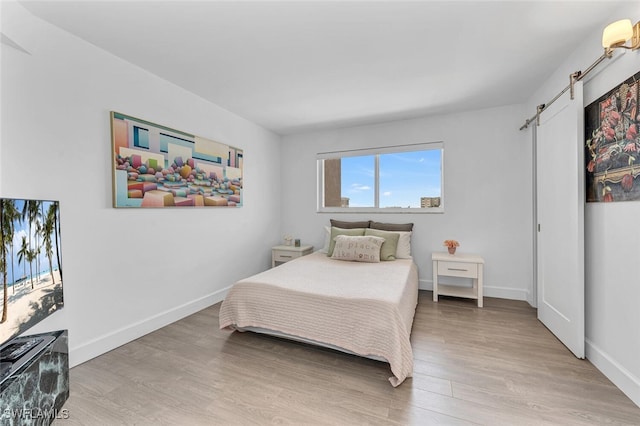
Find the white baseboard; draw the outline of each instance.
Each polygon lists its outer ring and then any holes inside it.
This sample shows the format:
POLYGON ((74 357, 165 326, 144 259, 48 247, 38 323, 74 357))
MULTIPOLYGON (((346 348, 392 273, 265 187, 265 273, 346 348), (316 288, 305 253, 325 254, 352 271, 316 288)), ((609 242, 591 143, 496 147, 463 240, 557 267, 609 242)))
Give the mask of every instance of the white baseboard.
POLYGON ((491 297, 507 299, 513 300, 528 301, 529 296, 529 292, 528 290, 513 288, 504 287, 484 286, 484 295, 487 297, 491 297))
POLYGON ((165 326, 186 317, 223 300, 231 287, 227 287, 208 295, 173 308, 96 338, 75 347, 70 347, 69 362, 71 367, 78 365, 165 326))
MULTIPOLYGON (((529 291, 522 289, 504 287, 486 286, 485 284, 484 289, 484 296, 487 297, 504 298, 502 299, 518 300, 527 301, 529 297, 529 291)), ((419 290, 433 290, 433 280, 419 280, 419 290)))
POLYGON ((640 378, 636 377, 617 362, 610 356, 591 341, 585 338, 585 346, 586 358, 636 404, 640 407, 640 378))

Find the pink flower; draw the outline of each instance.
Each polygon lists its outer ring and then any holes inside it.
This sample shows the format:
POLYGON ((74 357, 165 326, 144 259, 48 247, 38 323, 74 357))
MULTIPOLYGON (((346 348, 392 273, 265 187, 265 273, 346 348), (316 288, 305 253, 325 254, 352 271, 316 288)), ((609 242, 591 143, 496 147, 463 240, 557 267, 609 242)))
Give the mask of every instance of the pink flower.
POLYGON ((459 247, 460 245, 458 241, 454 240, 445 240, 443 245, 449 248, 459 247))
POLYGON ((610 142, 614 140, 615 140, 615 130, 610 127, 607 127, 603 129, 606 141, 610 142))

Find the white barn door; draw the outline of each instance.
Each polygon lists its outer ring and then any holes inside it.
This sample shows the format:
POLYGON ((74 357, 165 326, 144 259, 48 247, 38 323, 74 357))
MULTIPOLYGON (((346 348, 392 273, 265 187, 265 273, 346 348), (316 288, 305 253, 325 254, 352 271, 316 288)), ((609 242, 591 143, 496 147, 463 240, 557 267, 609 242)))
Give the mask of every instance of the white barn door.
POLYGON ((584 128, 582 82, 576 82, 573 101, 568 91, 540 114, 540 125, 537 129, 536 147, 537 220, 538 224, 537 241, 537 289, 538 319, 579 358, 584 358, 584 173, 584 150, 583 146, 584 128))

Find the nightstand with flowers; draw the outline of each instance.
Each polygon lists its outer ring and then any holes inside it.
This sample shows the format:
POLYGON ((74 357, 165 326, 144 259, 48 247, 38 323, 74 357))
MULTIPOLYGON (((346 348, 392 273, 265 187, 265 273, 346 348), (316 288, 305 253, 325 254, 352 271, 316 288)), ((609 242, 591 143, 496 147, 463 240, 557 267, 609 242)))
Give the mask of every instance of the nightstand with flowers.
POLYGON ((445 240, 444 245, 448 248, 448 252, 438 252, 432 253, 433 271, 433 301, 437 303, 439 294, 440 295, 477 299, 477 303, 478 307, 483 307, 483 274, 484 260, 481 256, 473 254, 455 254, 456 250, 460 245, 457 240, 445 240), (472 287, 438 284, 438 276, 444 276, 466 278, 471 278, 473 283, 472 287))

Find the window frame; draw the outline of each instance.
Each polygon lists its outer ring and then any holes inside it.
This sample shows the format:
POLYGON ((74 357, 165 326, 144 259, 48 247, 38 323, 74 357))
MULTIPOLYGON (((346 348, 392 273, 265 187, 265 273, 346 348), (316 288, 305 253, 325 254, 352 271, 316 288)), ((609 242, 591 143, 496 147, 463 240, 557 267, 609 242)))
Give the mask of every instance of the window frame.
POLYGON ((444 141, 431 142, 391 146, 375 148, 355 149, 349 150, 320 152, 316 154, 317 174, 317 213, 393 213, 397 214, 416 213, 421 214, 444 213, 445 198, 444 195, 444 141), (380 187, 380 183, 379 156, 385 154, 393 154, 418 151, 436 150, 440 149, 440 206, 427 208, 413 207, 409 208, 379 207, 380 187), (324 160, 369 155, 375 155, 374 186, 374 207, 324 207, 325 188, 324 183, 324 160))

